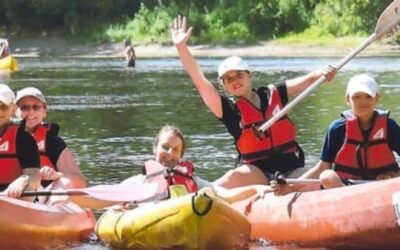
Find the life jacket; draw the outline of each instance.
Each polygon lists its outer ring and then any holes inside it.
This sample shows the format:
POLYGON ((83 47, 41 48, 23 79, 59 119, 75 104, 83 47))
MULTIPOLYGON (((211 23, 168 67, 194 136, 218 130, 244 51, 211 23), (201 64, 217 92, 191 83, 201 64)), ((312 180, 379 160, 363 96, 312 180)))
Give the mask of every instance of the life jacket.
POLYGON ((367 139, 365 139, 359 125, 357 118, 351 112, 343 113, 342 115, 346 120, 346 129, 344 142, 335 159, 334 170, 338 173, 341 178, 346 179, 348 178, 373 180, 380 174, 392 171, 397 171, 399 168, 393 153, 389 146, 387 135, 388 122, 389 112, 374 111, 373 125, 367 139))
POLYGON ((278 89, 272 85, 267 88, 270 94, 266 110, 263 112, 251 103, 246 98, 239 98, 236 103, 241 115, 241 119, 242 133, 235 143, 238 151, 239 152, 244 163, 250 163, 258 160, 265 159, 277 154, 282 154, 293 153, 301 149, 295 140, 296 134, 296 130, 294 125, 286 115, 276 122, 262 135, 261 139, 256 136, 254 130, 283 108, 278 89))
POLYGON ((40 160, 41 168, 45 166, 46 166, 50 167, 56 171, 58 171, 56 166, 52 163, 48 156, 46 152, 46 136, 51 133, 52 134, 57 135, 58 133, 58 125, 56 124, 49 123, 45 123, 38 126, 35 131, 32 135, 34 138, 38 146, 40 156, 40 160), (54 129, 52 128, 56 128, 56 132, 54 129))
POLYGON ((144 174, 146 175, 146 183, 150 182, 154 182, 158 184, 158 188, 156 196, 161 199, 170 198, 169 187, 173 185, 184 185, 189 193, 198 191, 197 185, 193 179, 194 175, 194 167, 192 163, 188 161, 181 162, 176 166, 169 168, 165 167, 158 162, 153 160, 145 162, 144 174))
POLYGON ((22 168, 17 157, 16 150, 16 139, 17 133, 19 126, 12 124, 7 127, 0 139, 0 184, 2 187, 6 186, 12 182, 19 177, 22 173, 22 168))

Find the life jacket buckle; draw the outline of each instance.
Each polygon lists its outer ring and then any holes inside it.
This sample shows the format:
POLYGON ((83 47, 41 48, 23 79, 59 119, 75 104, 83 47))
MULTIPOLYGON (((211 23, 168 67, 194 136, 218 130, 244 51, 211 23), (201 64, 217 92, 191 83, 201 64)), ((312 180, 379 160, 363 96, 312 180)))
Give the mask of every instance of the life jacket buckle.
POLYGON ((268 130, 264 131, 260 131, 256 125, 254 123, 252 126, 252 130, 257 139, 259 139, 260 141, 264 138, 262 138, 264 134, 265 137, 267 137, 269 136, 269 132, 268 130))

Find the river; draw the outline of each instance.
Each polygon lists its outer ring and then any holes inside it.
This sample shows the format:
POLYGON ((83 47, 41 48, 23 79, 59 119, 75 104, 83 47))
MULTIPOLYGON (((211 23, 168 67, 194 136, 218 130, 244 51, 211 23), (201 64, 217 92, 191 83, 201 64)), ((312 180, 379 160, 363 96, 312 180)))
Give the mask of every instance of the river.
MULTIPOLYGON (((236 154, 232 139, 218 120, 207 110, 177 58, 154 58, 137 60, 137 68, 125 68, 122 61, 118 59, 83 59, 40 57, 19 59, 20 70, 12 75, 6 82, 15 90, 28 86, 35 86, 42 90, 47 97, 50 106, 48 120, 59 124, 61 128, 60 133, 74 153, 82 171, 92 185, 116 183, 139 172, 143 161, 152 158, 152 144, 154 136, 163 124, 172 124, 181 128, 188 140, 189 149, 184 157, 196 163, 198 175, 212 181, 233 167, 236 154)), ((297 126, 298 132, 298 140, 306 154, 306 163, 308 167, 313 166, 318 160, 326 130, 330 122, 339 117, 340 112, 347 108, 343 98, 347 81, 355 74, 368 73, 376 77, 380 87, 380 97, 379 108, 391 110, 391 116, 400 122, 400 59, 393 57, 362 57, 352 61, 340 71, 334 81, 323 85, 290 112, 290 116, 297 126)), ((253 81, 255 86, 261 86, 301 75, 329 64, 334 65, 341 58, 274 58, 245 58, 253 71, 253 81)), ((199 58, 198 62, 203 68, 208 78, 217 84, 216 69, 222 58, 199 58)), ((86 243, 70 249, 109 249, 97 243, 86 243)), ((272 247, 255 245, 253 249, 276 249, 272 247)))

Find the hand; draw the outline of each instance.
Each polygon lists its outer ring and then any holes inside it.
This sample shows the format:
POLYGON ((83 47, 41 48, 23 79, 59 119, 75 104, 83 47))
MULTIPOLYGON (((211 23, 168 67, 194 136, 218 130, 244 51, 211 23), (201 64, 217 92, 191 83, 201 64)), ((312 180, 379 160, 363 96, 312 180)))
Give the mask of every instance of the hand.
POLYGON ((40 169, 40 171, 41 179, 46 180, 56 180, 63 176, 64 175, 60 172, 55 171, 53 168, 46 166, 45 166, 40 169))
POLYGON ((328 65, 328 67, 322 70, 322 75, 326 75, 325 76, 327 80, 327 81, 331 81, 335 76, 337 72, 337 69, 334 67, 330 65, 328 65))
POLYGON ((192 28, 191 26, 188 30, 187 25, 187 18, 185 17, 177 16, 173 21, 170 28, 172 40, 175 45, 181 45, 186 44, 187 41, 190 37, 192 32, 192 28))
POLYGON ((281 187, 281 185, 285 185, 286 184, 286 180, 284 176, 279 174, 279 171, 274 174, 273 179, 271 179, 269 183, 271 190, 272 191, 276 193, 281 187))
POLYGON ((277 178, 270 181, 269 183, 271 191, 274 192, 275 195, 284 195, 293 191, 293 185, 291 184, 287 184, 286 179, 282 176, 278 176, 277 178))
POLYGON ((59 196, 52 196, 50 200, 49 201, 50 205, 56 205, 65 204, 71 202, 72 202, 72 200, 71 196, 66 195, 63 195, 59 196))
POLYGON ((277 180, 271 180, 269 183, 270 187, 272 192, 276 192, 279 191, 279 190, 281 186, 281 184, 279 184, 277 180))
POLYGON ((23 175, 18 178, 11 183, 4 192, 7 196, 13 198, 17 198, 21 197, 22 194, 25 189, 29 184, 29 177, 25 175, 23 175))

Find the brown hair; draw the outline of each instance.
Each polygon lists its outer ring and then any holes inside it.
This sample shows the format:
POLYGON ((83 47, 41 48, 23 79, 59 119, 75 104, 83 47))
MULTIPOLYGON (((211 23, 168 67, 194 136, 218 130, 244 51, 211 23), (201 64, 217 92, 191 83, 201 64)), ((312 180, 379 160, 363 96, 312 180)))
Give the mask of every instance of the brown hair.
POLYGON ((171 131, 174 135, 179 137, 181 139, 182 143, 182 148, 181 157, 183 156, 186 148, 186 144, 182 131, 178 128, 172 125, 164 125, 160 130, 156 136, 154 142, 153 146, 156 147, 158 144, 160 135, 164 133, 169 132, 171 131))

